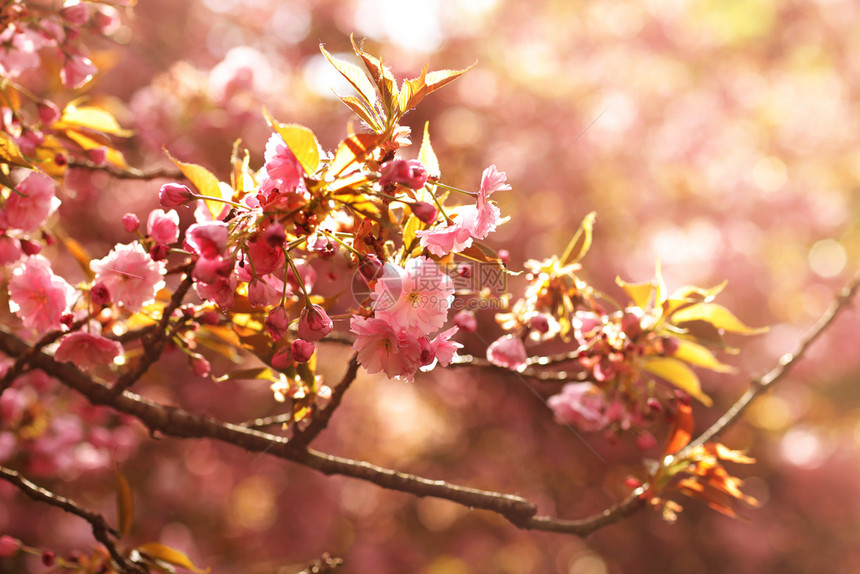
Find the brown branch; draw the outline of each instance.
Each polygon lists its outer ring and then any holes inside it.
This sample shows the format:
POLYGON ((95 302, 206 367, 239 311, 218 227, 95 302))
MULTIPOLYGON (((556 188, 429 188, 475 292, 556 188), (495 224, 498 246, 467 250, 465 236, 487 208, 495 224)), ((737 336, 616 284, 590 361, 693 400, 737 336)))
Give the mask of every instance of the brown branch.
POLYGON ((177 169, 158 169, 149 171, 145 171, 131 167, 121 169, 107 164, 103 165, 99 165, 86 161, 72 159, 69 162, 69 167, 103 172, 116 179, 133 180, 176 179, 183 179, 186 177, 177 169))
POLYGON ((356 353, 349 360, 346 373, 343 376, 338 384, 333 388, 331 398, 325 408, 317 412, 308 427, 297 433, 291 441, 294 445, 307 446, 320 432, 326 428, 334 412, 340 404, 343 396, 350 385, 356 378, 359 366, 356 353))
POLYGON ((119 552, 110 536, 118 537, 119 533, 108 525, 102 515, 85 509, 72 500, 54 493, 32 482, 14 470, 0 466, 0 478, 12 484, 31 499, 54 506, 79 517, 87 521, 91 526, 94 538, 106 547, 112 558, 124 572, 145 573, 144 569, 126 558, 119 552))
POLYGON ((730 407, 728 411, 678 454, 678 458, 682 457, 694 448, 713 440, 738 420, 755 398, 775 384, 786 377, 792 368, 803 358, 810 347, 832 324, 839 315, 848 308, 860 286, 860 270, 852 280, 838 295, 831 305, 818 320, 801 342, 797 350, 792 354, 787 354, 780 358, 778 365, 763 376, 752 380, 750 388, 730 407))

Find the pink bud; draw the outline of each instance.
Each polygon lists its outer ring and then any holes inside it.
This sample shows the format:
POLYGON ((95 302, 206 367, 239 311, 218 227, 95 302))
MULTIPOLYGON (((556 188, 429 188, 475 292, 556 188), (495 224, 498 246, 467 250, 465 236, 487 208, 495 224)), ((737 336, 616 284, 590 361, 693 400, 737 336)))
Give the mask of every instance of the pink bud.
POLYGON ((412 189, 419 189, 425 185, 428 177, 426 170, 422 163, 418 160, 408 160, 396 159, 385 163, 381 167, 379 184, 384 186, 394 183, 400 184, 412 189))
POLYGON ((301 313, 298 325, 298 334, 300 338, 309 341, 316 341, 321 339, 333 331, 333 323, 323 308, 315 304, 309 307, 305 307, 301 313))
POLYGON ((161 209, 156 209, 151 212, 147 221, 147 234, 157 243, 171 244, 176 242, 179 237, 179 216, 177 212, 172 209, 166 212, 161 209))
POLYGON ((271 365, 275 368, 281 370, 285 370, 292 366, 295 362, 292 357, 291 347, 283 347, 276 352, 271 361, 271 365))
POLYGON ((380 259, 375 254, 367 254, 361 262, 358 269, 363 278, 369 283, 380 277, 383 273, 383 265, 380 259))
POLYGON ((93 284, 90 291, 90 297, 93 304, 99 306, 104 306, 110 304, 111 300, 110 292, 105 284, 100 281, 93 284))
POLYGON ((462 310, 455 315, 452 322, 463 331, 466 332, 475 332, 477 328, 477 322, 473 312, 466 310, 462 310))
POLYGON ((47 567, 52 567, 55 563, 55 555, 51 550, 46 550, 42 552, 41 558, 42 564, 47 567))
POLYGON ((646 432, 637 436, 635 442, 637 448, 642 451, 648 450, 655 446, 657 442, 656 438, 651 434, 646 432))
POLYGON ((106 162, 107 156, 107 149, 103 146, 93 148, 85 151, 87 157, 89 161, 98 166, 102 165, 106 162))
POLYGON ((513 335, 509 334, 499 338, 491 344, 487 350, 487 357, 489 361, 496 365, 512 369, 517 369, 525 365, 527 358, 526 350, 521 340, 513 335))
POLYGON ((209 377, 211 370, 211 366, 207 359, 200 355, 193 355, 191 358, 191 367, 194 375, 200 377, 209 377))
POLYGON ((118 30, 120 26, 120 16, 118 10, 112 6, 101 6, 94 16, 96 26, 102 35, 109 36, 118 30))
POLYGON ((60 15, 66 20, 73 25, 80 26, 86 23, 89 17, 89 9, 88 5, 83 3, 78 0, 66 0, 63 7, 60 11, 60 15))
POLYGON ((22 546, 21 541, 8 535, 0 536, 0 558, 10 558, 16 556, 22 546))
POLYGON ((43 126, 50 126, 61 118, 61 112, 57 105, 50 101, 45 100, 38 104, 38 112, 40 121, 43 126))
POLYGON ((268 332, 272 339, 276 342, 280 340, 287 332, 289 324, 289 319, 283 306, 277 306, 270 310, 265 320, 265 324, 268 332))
POLYGON ((166 245, 162 243, 155 243, 149 251, 149 254, 153 261, 161 261, 167 258, 170 248, 166 245))
POLYGON ((497 253, 497 255, 499 259, 505 265, 507 265, 510 261, 510 254, 508 250, 504 249, 500 249, 497 253))
POLYGON ((41 245, 32 241, 24 239, 21 239, 20 242, 21 248, 25 254, 29 256, 36 255, 40 253, 42 249, 41 245))
POLYGON ((159 195, 160 204, 164 207, 172 208, 180 206, 193 199, 194 195, 190 189, 185 185, 174 183, 167 183, 160 188, 159 195))
POLYGON ((421 221, 426 224, 432 224, 436 219, 438 212, 437 208, 433 205, 427 202, 417 202, 415 203, 409 204, 413 214, 421 221))
POLYGON ((546 334, 549 330, 549 320, 545 314, 540 313, 533 316, 529 319, 529 326, 539 333, 542 334, 546 334))
POLYGON ((294 360, 301 363, 309 360, 315 352, 315 345, 308 341, 301 339, 295 339, 291 345, 291 353, 294 360))
POLYGON ((123 225, 127 232, 132 233, 136 232, 139 228, 140 224, 139 218, 135 214, 131 213, 127 213, 122 216, 122 221, 123 225))

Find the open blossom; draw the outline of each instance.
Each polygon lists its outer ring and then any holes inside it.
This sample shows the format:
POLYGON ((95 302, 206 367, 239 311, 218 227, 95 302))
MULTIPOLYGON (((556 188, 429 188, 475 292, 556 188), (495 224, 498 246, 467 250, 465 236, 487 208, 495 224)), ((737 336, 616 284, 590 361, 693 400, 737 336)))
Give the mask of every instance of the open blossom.
POLYGON ((500 366, 515 370, 525 365, 527 358, 526 350, 521 340, 513 335, 509 334, 501 337, 492 343, 487 350, 487 359, 494 364, 500 366))
POLYGON ((496 191, 510 190, 511 186, 506 183, 506 176, 504 172, 497 171, 494 164, 484 170, 476 206, 476 215, 475 222, 472 232, 473 237, 480 240, 485 239, 489 233, 495 231, 497 225, 503 222, 499 208, 489 201, 489 196, 496 191))
POLYGON ((207 221, 193 224, 186 230, 185 242, 192 251, 205 258, 214 258, 222 255, 227 246, 229 236, 229 232, 227 224, 221 221, 207 221))
POLYGON ((547 403, 553 411, 557 421, 575 426, 581 430, 588 432, 599 431, 606 427, 611 420, 607 415, 607 406, 605 394, 594 385, 587 383, 573 383, 565 385, 560 394, 550 397, 547 403))
POLYGON ((55 195, 55 183, 50 177, 32 171, 17 187, 18 193, 11 193, 6 203, 6 218, 9 227, 29 231, 37 229, 59 206, 61 202, 55 195))
POLYGON ((60 320, 72 299, 75 290, 62 278, 54 274, 49 261, 42 256, 36 255, 27 258, 13 270, 13 274, 8 284, 10 310, 18 315, 25 327, 32 328, 41 334, 59 328, 61 324, 60 320))
POLYGON ((432 370, 437 362, 443 366, 448 366, 456 355, 457 350, 463 346, 463 345, 449 339, 458 332, 459 328, 455 326, 439 334, 432 340, 422 339, 421 346, 422 351, 421 356, 421 371, 427 371, 432 370))
POLYGON ((151 212, 148 218, 147 225, 147 233, 157 243, 169 245, 177 241, 179 236, 179 216, 177 212, 173 210, 166 212, 161 209, 156 209, 151 212))
POLYGON ((350 323, 351 331, 357 336, 353 346, 357 353, 358 362, 363 366, 368 373, 384 372, 390 378, 404 378, 411 381, 420 366, 422 349, 418 339, 401 330, 394 327, 387 321, 379 318, 368 318, 353 316, 350 323))
POLYGON ((117 245, 106 257, 91 262, 90 267, 96 273, 95 280, 101 282, 107 287, 112 301, 131 311, 137 311, 144 305, 154 300, 156 294, 165 284, 163 277, 166 271, 163 262, 155 262, 138 242, 130 245, 117 245))
POLYGON ((408 260, 404 268, 389 263, 384 266, 383 276, 377 281, 372 297, 376 317, 384 320, 416 337, 420 337, 435 332, 443 326, 447 319, 448 310, 453 302, 454 287, 451 278, 431 259, 422 256, 408 260))
POLYGON ((63 336, 54 355, 55 360, 59 362, 70 362, 81 369, 87 370, 100 365, 110 364, 117 357, 123 353, 123 349, 120 343, 106 338, 99 334, 77 331, 63 336))
POLYGON ((296 157, 279 134, 274 133, 267 142, 264 155, 265 161, 265 167, 268 178, 280 181, 281 192, 290 192, 295 190, 299 185, 304 174, 304 170, 296 157))

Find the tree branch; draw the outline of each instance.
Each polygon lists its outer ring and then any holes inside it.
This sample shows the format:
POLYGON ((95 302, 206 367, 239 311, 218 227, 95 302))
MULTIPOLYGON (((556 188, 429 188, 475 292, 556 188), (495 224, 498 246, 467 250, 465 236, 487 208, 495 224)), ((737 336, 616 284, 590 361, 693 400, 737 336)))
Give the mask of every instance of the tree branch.
POLYGON ((186 179, 183 173, 177 169, 158 169, 150 171, 145 171, 131 167, 120 169, 108 164, 99 165, 86 161, 71 159, 68 164, 69 167, 104 172, 116 179, 135 180, 174 179, 186 179))
POLYGON ((118 537, 119 533, 114 529, 108 526, 103 516, 85 509, 70 499, 57 495, 50 491, 35 484, 14 470, 0 466, 0 478, 12 484, 33 500, 49 504, 86 520, 91 526, 95 539, 106 547, 112 558, 123 571, 143 574, 145 570, 127 559, 119 552, 110 536, 118 537))

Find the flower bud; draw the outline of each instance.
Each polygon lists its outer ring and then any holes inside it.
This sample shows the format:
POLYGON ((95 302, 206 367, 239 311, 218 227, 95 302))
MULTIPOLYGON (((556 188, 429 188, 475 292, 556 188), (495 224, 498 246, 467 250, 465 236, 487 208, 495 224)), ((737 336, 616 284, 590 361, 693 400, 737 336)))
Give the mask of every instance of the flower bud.
POLYGON ((26 255, 30 256, 39 254, 42 250, 42 246, 35 242, 24 239, 20 239, 20 245, 22 250, 26 255))
POLYGON ((167 183, 160 188, 159 195, 160 204, 164 207, 172 208, 180 206, 193 199, 194 195, 186 185, 175 183, 167 183))
POLYGON ((161 261, 167 258, 170 248, 166 245, 162 243, 155 243, 149 251, 149 254, 153 261, 161 261))
POLYGON ((103 282, 100 281, 93 284, 90 291, 90 297, 93 304, 97 306, 104 306, 110 304, 111 300, 110 292, 107 287, 103 282))
POLYGON ((283 347, 277 351, 271 360, 271 364, 275 369, 284 370, 292 366, 295 362, 292 357, 291 347, 283 347))
POLYGON ((85 153, 88 160, 97 166, 101 166, 106 162, 107 156, 107 148, 103 146, 98 147, 94 148, 85 151, 85 153))
POLYGON ((38 111, 40 123, 44 126, 50 126, 61 118, 61 113, 58 107, 52 102, 46 100, 38 104, 38 111))
POLYGON ((291 345, 291 353, 294 360, 301 363, 309 360, 315 352, 315 345, 308 341, 301 339, 295 339, 291 345))
POLYGON ((76 26, 81 26, 85 24, 89 17, 89 7, 88 5, 77 0, 66 0, 63 7, 60 11, 60 15, 68 22, 76 26))
POLYGON ((549 321, 546 315, 541 313, 538 313, 530 318, 528 323, 530 327, 536 331, 541 334, 546 334, 549 330, 549 321))
POLYGON ((139 218, 135 214, 131 213, 127 213, 122 216, 122 221, 123 225, 127 232, 132 233, 136 232, 139 228, 140 224, 139 218))
POLYGON ((289 320, 286 311, 283 306, 277 306, 270 310, 264 322, 268 332, 272 339, 276 342, 280 340, 287 332, 289 324, 289 320))
POLYGON ((426 224, 432 224, 436 219, 438 212, 437 208, 433 205, 427 202, 419 202, 411 203, 410 206, 413 214, 421 221, 426 224))
POLYGON ((477 323, 476 318, 473 312, 466 310, 462 310, 455 315, 452 322, 461 330, 465 332, 475 332, 477 328, 477 323))
POLYGON ((305 307, 301 313, 298 325, 298 334, 301 339, 313 342, 321 339, 333 331, 333 323, 323 308, 315 304, 309 307, 305 307))
POLYGON ((0 558, 11 558, 18 554, 22 546, 21 541, 8 535, 0 536, 0 558))
POLYGON ((210 363, 202 355, 196 354, 191 357, 191 366, 193 374, 198 377, 207 377, 210 375, 211 369, 210 363))
POLYGON ((424 166, 419 160, 408 160, 396 159, 385 163, 381 167, 379 183, 384 186, 395 183, 403 185, 411 189, 419 189, 425 185, 428 175, 424 166))

